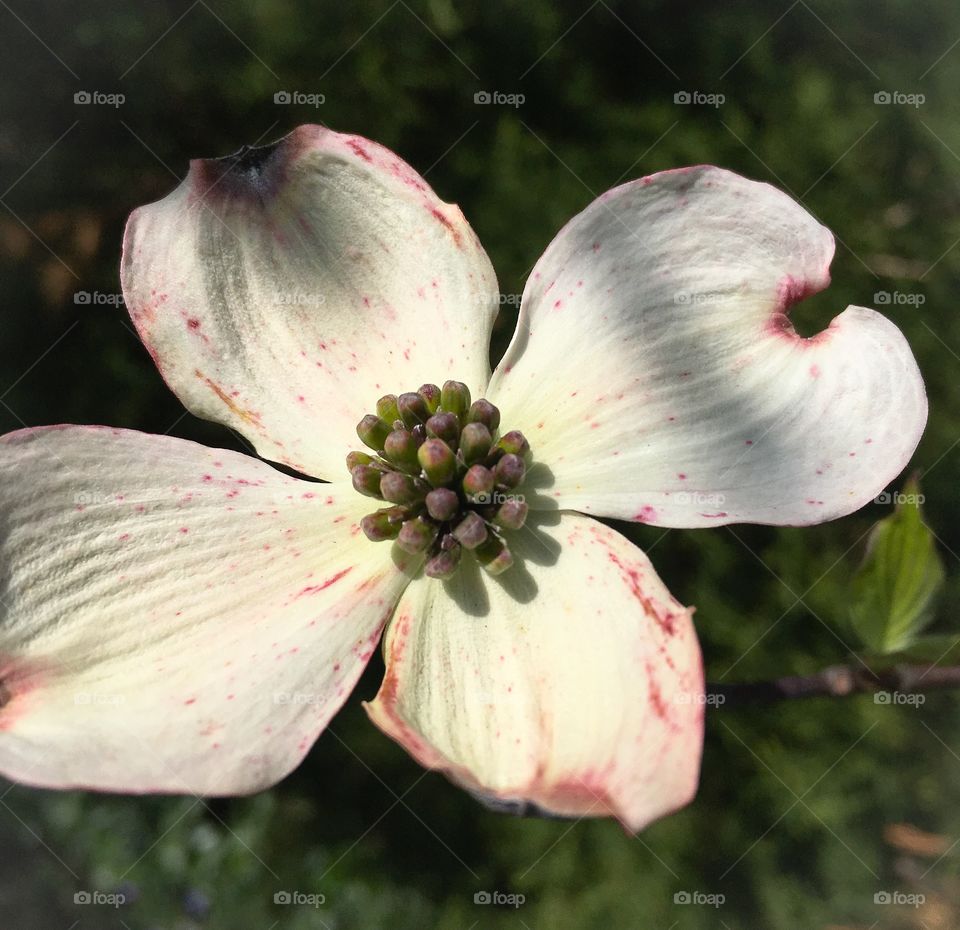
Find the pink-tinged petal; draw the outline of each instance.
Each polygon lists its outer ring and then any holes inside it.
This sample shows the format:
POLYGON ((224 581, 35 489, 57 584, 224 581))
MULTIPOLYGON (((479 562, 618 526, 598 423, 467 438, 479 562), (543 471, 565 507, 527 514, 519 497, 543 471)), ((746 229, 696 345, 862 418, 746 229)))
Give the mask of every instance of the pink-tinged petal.
POLYGON ((260 455, 316 477, 335 478, 342 474, 344 455, 358 444, 354 427, 380 396, 454 378, 481 392, 489 379, 488 340, 498 305, 498 289, 491 263, 459 209, 440 200, 423 179, 392 152, 365 139, 306 125, 273 144, 225 158, 194 161, 184 182, 162 201, 137 209, 128 220, 121 273, 125 298, 134 323, 169 385, 192 412, 235 428, 253 443, 260 455))
POLYGON ((793 303, 826 287, 834 245, 831 234, 786 194, 719 168, 699 167, 661 173, 610 190, 573 219, 555 238, 527 281, 517 334, 493 377, 488 395, 501 409, 503 422, 526 432, 535 454, 554 474, 545 490, 564 508, 667 526, 692 527, 730 523, 811 524, 848 514, 867 503, 906 466, 923 432, 927 411, 923 382, 907 342, 895 325, 873 310, 850 306, 821 333, 806 339, 795 333, 787 315, 793 303))
POLYGON ((615 816, 632 831, 686 804, 696 791, 702 743, 704 674, 690 612, 671 597, 642 551, 612 530, 586 516, 564 514, 521 535, 512 549, 524 562, 493 581, 465 564, 448 584, 415 580, 404 594, 385 635, 387 674, 376 700, 366 706, 371 719, 424 766, 440 770, 467 789, 498 801, 527 803, 556 814, 571 816, 615 816))
POLYGON ((289 478, 253 458, 176 439, 103 428, 66 426, 12 433, 0 441, 0 773, 32 785, 138 792, 185 792, 214 795, 246 793, 272 785, 297 765, 355 685, 406 582, 387 549, 371 545, 358 530, 365 503, 347 484, 325 485, 289 478))

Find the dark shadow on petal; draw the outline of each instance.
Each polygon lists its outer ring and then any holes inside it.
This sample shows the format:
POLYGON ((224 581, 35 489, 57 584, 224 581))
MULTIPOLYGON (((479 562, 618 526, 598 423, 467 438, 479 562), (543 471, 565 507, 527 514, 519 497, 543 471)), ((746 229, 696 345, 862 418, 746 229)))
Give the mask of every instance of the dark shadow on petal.
MULTIPOLYGON (((396 568, 412 579, 418 575, 424 563, 425 559, 422 554, 413 555, 407 552, 403 549, 394 541, 391 545, 391 549, 390 553, 391 559, 396 568)), ((379 543, 372 543, 372 545, 379 545, 379 543)))
POLYGON ((509 534, 508 542, 517 542, 511 548, 515 556, 541 566, 552 566, 558 561, 562 545, 554 538, 542 531, 543 526, 557 526, 560 522, 562 514, 558 511, 531 511, 523 528, 509 534))
POLYGON ((523 496, 531 512, 546 513, 552 513, 557 512, 561 509, 557 500, 553 497, 525 487, 522 487, 523 496))
POLYGON ((497 576, 489 577, 489 582, 498 584, 511 598, 519 603, 526 604, 530 603, 536 598, 539 589, 535 580, 522 560, 511 547, 515 559, 514 564, 505 572, 497 576))
POLYGON ((522 494, 531 511, 544 512, 556 511, 560 508, 557 501, 549 491, 556 483, 555 474, 546 464, 534 461, 526 475, 522 484, 517 491, 522 494))
MULTIPOLYGON (((442 582, 445 591, 466 615, 478 617, 486 616, 490 611, 490 603, 486 588, 487 577, 472 554, 465 553, 456 574, 448 580, 442 582)), ((517 566, 513 566, 509 571, 514 571, 517 566)))
POLYGON ((550 566, 557 563, 562 548, 556 540, 542 531, 541 526, 556 526, 561 518, 560 512, 531 512, 524 527, 506 534, 506 540, 515 560, 511 568, 500 575, 489 578, 491 582, 498 584, 513 600, 523 604, 532 603, 539 592, 539 586, 526 566, 527 560, 541 566, 550 566))
POLYGON ((514 601, 521 604, 531 604, 538 596, 539 586, 527 566, 528 561, 541 566, 552 566, 558 561, 561 549, 560 543, 540 529, 545 526, 556 526, 562 518, 559 511, 530 513, 523 528, 505 533, 503 537, 514 558, 512 566, 498 576, 489 575, 480 565, 473 553, 465 551, 456 574, 447 581, 442 582, 445 592, 467 616, 482 617, 490 613, 489 585, 496 584, 514 601))
POLYGON ((520 490, 528 493, 541 492, 553 487, 556 482, 555 474, 548 465, 534 459, 526 473, 520 490))

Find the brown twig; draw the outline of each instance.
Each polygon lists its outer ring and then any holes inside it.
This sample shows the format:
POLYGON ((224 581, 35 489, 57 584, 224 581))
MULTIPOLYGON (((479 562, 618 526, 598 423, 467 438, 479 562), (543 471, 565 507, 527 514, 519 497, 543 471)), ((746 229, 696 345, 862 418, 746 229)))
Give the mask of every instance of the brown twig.
POLYGON ((767 704, 783 700, 822 697, 838 698, 858 694, 883 692, 905 694, 960 688, 960 666, 946 666, 901 664, 880 670, 872 671, 863 666, 843 665, 831 666, 813 674, 801 676, 788 676, 772 680, 729 684, 711 683, 707 684, 707 703, 714 706, 737 706, 767 704))

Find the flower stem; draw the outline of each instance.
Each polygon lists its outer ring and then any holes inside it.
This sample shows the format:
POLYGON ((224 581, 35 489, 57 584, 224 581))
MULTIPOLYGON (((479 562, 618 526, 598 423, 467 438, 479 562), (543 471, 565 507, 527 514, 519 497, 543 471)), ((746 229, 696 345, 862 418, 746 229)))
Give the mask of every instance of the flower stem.
POLYGON ((872 670, 861 664, 830 666, 818 672, 801 676, 787 676, 771 680, 728 684, 711 682, 707 686, 707 704, 719 707, 769 704, 783 700, 823 697, 836 698, 881 692, 909 694, 960 688, 960 666, 940 666, 925 664, 901 664, 879 670, 872 670))

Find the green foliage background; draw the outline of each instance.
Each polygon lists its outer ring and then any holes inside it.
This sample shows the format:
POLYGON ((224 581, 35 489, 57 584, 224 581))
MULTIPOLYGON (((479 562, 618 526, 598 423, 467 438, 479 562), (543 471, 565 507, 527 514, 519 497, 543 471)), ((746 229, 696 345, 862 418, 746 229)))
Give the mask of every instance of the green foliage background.
MULTIPOLYGON (((619 181, 682 164, 712 162, 792 190, 839 238, 833 286, 796 309, 798 329, 812 334, 849 303, 873 306, 878 290, 923 296, 924 302, 883 307, 909 337, 924 372, 931 400, 930 427, 914 459, 949 580, 932 633, 959 629, 960 322, 955 312, 960 252, 960 103, 960 12, 952 2, 658 2, 506 3, 262 0, 11 2, 0 7, 0 275, 0 429, 56 422, 106 423, 241 448, 230 432, 187 416, 158 376, 120 307, 74 304, 75 291, 116 293, 121 229, 128 211, 171 190, 192 156, 225 154, 312 120, 377 139, 420 169, 443 198, 460 204, 492 256, 504 294, 519 294, 528 270, 563 222, 619 181), (325 94, 322 108, 275 106, 280 89, 325 94), (79 89, 127 95, 118 109, 73 104, 79 89), (474 105, 480 90, 525 94, 519 108, 474 105), (725 94, 721 107, 674 105, 681 90, 725 94), (925 94, 920 107, 874 104, 882 90, 925 94)), ((929 695, 923 707, 878 705, 869 697, 757 709, 709 709, 701 792, 691 807, 632 839, 614 823, 515 820, 487 812, 440 777, 422 770, 368 724, 358 702, 373 695, 383 668, 373 663, 350 703, 296 773, 269 793, 230 801, 61 794, 5 785, 0 796, 0 901, 5 925, 21 928, 463 928, 946 928, 959 926, 960 718, 954 694, 929 695), (73 905, 75 890, 121 887, 131 901, 119 909, 73 905), (319 909, 274 905, 273 894, 284 889, 327 896, 319 909), (526 895, 521 909, 474 905, 480 889, 526 895), (926 896, 922 908, 874 904, 883 890, 926 896), (725 895, 722 907, 673 903, 681 891, 725 895)), ((831 525, 801 530, 748 527, 691 532, 629 528, 680 600, 693 603, 710 679, 729 682, 811 671, 850 658, 849 587, 871 525, 890 508, 877 505, 831 525)), ((507 305, 496 334, 503 347, 515 316, 507 305)))

